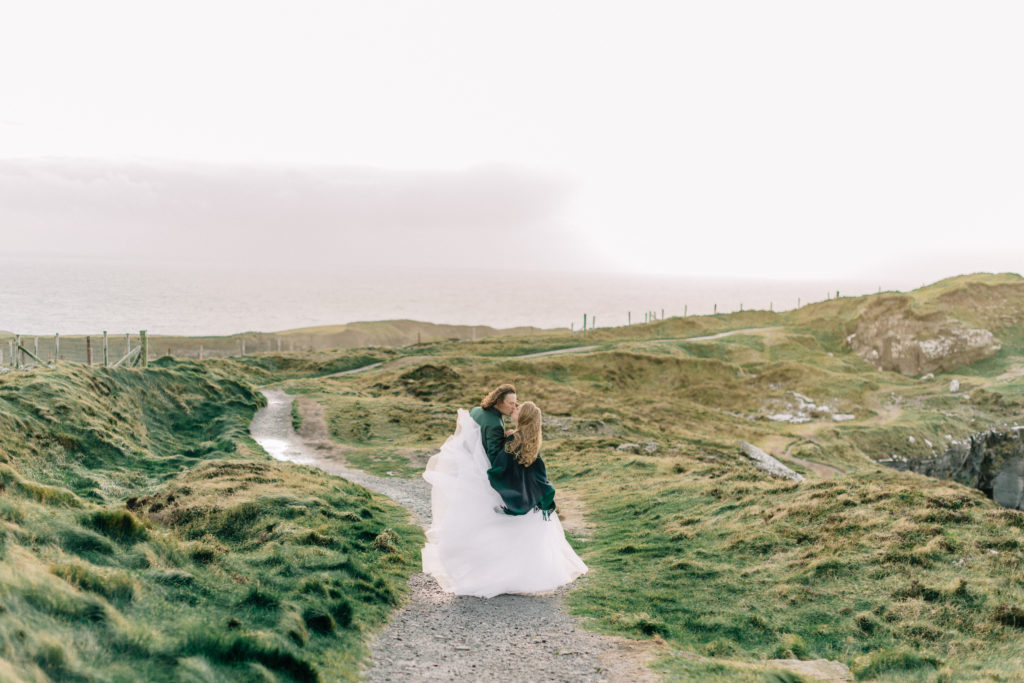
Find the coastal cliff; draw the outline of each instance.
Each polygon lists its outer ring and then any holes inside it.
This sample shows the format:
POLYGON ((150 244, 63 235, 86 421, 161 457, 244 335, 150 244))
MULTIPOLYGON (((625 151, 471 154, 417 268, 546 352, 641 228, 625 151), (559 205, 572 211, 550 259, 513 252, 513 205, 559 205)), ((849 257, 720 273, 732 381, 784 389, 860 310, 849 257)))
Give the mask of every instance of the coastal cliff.
POLYGON ((1024 439, 1021 435, 1024 427, 1015 427, 999 429, 990 429, 970 436, 964 440, 955 442, 941 454, 933 458, 919 459, 890 458, 879 462, 902 471, 911 471, 941 479, 950 479, 981 491, 1004 507, 1020 510, 1024 510, 1024 439))

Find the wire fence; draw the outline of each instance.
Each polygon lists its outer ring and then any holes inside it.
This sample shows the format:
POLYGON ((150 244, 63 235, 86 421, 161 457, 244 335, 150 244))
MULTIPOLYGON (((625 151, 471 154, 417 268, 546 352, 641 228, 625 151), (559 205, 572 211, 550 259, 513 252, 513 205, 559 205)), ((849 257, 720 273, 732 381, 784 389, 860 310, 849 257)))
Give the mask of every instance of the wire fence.
POLYGON ((149 360, 163 356, 197 360, 234 357, 262 353, 306 352, 320 349, 324 345, 313 336, 290 335, 285 337, 279 335, 255 332, 223 337, 152 336, 143 331, 135 333, 105 333, 82 335, 0 335, 0 373, 15 369, 30 369, 43 366, 51 366, 57 362, 76 362, 94 366, 117 367, 147 366, 149 360))
POLYGON ((13 335, 0 340, 0 368, 29 369, 62 361, 76 362, 109 367, 147 365, 147 338, 144 330, 138 333, 62 336, 58 334, 50 336, 33 336, 13 335))

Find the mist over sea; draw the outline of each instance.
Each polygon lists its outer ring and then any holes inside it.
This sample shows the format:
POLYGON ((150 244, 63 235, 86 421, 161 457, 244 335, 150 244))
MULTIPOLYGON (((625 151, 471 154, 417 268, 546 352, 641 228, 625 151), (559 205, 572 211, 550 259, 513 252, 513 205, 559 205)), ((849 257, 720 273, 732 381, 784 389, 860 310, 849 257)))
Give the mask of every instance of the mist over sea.
POLYGON ((630 275, 437 269, 390 269, 350 267, 310 269, 237 265, 144 265, 126 262, 104 263, 0 258, 0 329, 25 335, 113 333, 147 330, 152 334, 185 335, 224 335, 247 331, 273 332, 296 328, 372 320, 409 319, 438 323, 508 327, 581 328, 584 313, 600 327, 626 325, 630 311, 633 323, 643 322, 646 311, 668 316, 712 314, 716 304, 719 313, 756 309, 786 310, 829 297, 866 294, 901 286, 896 282, 738 280, 630 275))

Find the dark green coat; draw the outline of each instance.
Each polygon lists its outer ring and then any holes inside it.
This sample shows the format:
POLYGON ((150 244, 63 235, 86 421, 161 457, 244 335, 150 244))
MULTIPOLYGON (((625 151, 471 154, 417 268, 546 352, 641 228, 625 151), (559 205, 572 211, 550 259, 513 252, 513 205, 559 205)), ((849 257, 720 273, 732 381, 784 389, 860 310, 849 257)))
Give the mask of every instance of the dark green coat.
POLYGON ((470 411, 470 415, 481 427, 481 434, 484 448, 491 466, 487 473, 491 485, 501 496, 506 514, 520 515, 525 514, 536 508, 547 511, 553 510, 555 490, 547 478, 545 464, 540 456, 527 468, 515 461, 515 456, 505 450, 505 445, 512 437, 506 437, 502 416, 498 411, 477 406, 470 411))

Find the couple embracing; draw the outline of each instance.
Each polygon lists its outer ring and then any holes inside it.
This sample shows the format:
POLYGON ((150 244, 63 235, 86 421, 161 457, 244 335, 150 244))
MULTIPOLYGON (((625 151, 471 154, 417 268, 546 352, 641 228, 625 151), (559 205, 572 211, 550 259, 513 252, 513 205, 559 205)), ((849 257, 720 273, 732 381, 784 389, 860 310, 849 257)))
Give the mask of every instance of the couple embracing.
POLYGON ((432 521, 422 553, 424 572, 433 576, 444 590, 461 595, 489 597, 504 593, 533 593, 551 590, 570 582, 588 570, 566 541, 563 529, 555 511, 555 489, 547 479, 546 468, 540 456, 542 437, 540 409, 532 402, 518 403, 514 385, 502 384, 470 411, 459 409, 456 431, 430 459, 423 476, 432 486, 432 521), (505 429, 505 417, 515 424, 515 429, 505 429))

